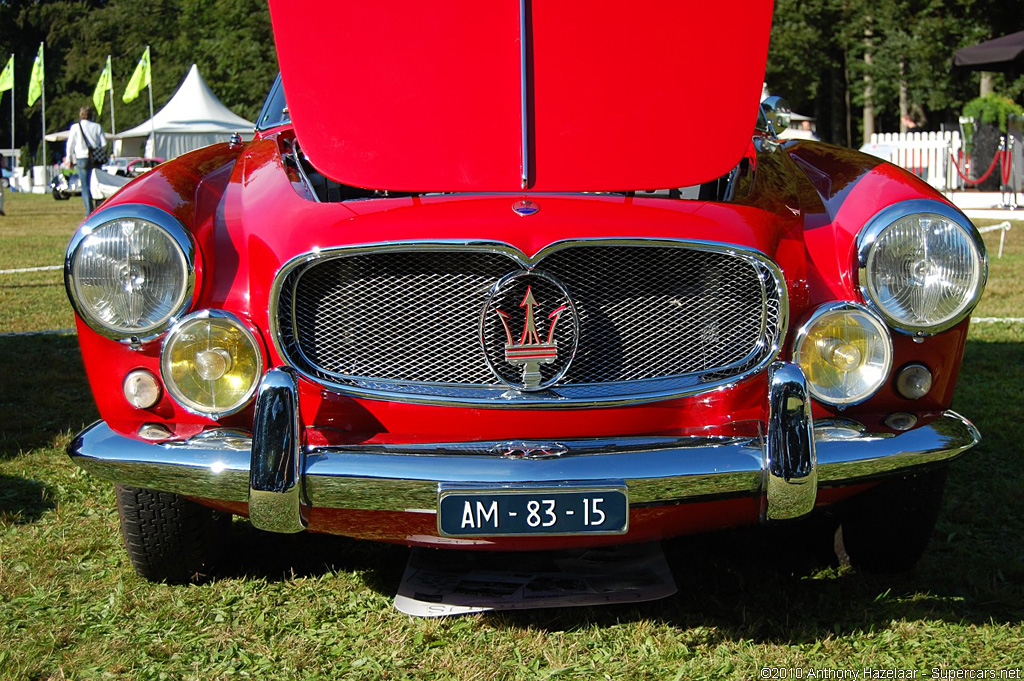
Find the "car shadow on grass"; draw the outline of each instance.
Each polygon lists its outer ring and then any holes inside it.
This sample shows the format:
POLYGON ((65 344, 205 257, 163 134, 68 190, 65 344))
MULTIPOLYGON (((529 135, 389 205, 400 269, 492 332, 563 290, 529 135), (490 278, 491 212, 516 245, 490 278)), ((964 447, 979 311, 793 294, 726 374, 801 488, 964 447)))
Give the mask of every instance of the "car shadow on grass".
POLYGON ((0 460, 12 458, 23 452, 51 445, 55 438, 70 431, 75 432, 98 418, 85 375, 76 337, 72 335, 32 335, 0 338, 0 460))
POLYGON ((40 519, 44 513, 55 508, 51 491, 48 486, 40 481, 19 477, 0 474, 0 526, 11 524, 17 525, 33 523, 40 519))
POLYGON ((368 588, 383 594, 394 594, 401 579, 410 550, 405 547, 314 533, 280 534, 258 530, 246 521, 236 520, 233 525, 231 553, 216 579, 252 578, 275 582, 301 577, 317 576, 337 571, 360 573, 368 588))

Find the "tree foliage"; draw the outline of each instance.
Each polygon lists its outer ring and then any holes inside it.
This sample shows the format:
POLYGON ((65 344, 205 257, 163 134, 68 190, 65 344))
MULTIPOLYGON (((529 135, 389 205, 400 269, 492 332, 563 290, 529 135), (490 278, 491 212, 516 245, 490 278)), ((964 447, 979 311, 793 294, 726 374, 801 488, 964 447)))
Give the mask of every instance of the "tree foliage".
POLYGON ((976 98, 967 103, 962 110, 964 115, 979 120, 981 124, 986 124, 996 126, 1005 134, 1008 130, 1008 119, 1010 115, 1024 115, 1024 108, 1008 99, 994 94, 990 94, 985 96, 976 98))
MULTIPOLYGON (((278 68, 266 0, 1 0, 0 5, 0 57, 14 52, 16 67, 15 112, 16 144, 29 140, 33 149, 41 136, 41 101, 28 108, 25 104, 28 78, 39 42, 46 43, 46 120, 48 133, 68 128, 76 120, 80 106, 92 103, 92 94, 109 53, 113 58, 115 128, 125 130, 149 119, 148 93, 125 105, 120 97, 147 44, 151 47, 154 112, 159 110, 175 92, 195 62, 212 89, 231 110, 250 120, 255 119, 278 68)), ((0 100, 0 147, 10 145, 10 91, 0 100)), ((111 129, 109 96, 101 120, 106 130, 111 129)), ((63 149, 50 149, 51 162, 63 149)))
MULTIPOLYGON (((959 48, 1024 29, 1024 15, 1018 3, 989 0, 776 0, 766 79, 773 94, 785 96, 796 111, 816 117, 819 134, 830 141, 859 146, 861 110, 865 103, 866 83, 870 83, 870 100, 875 110, 879 130, 898 131, 900 123, 900 88, 904 87, 910 119, 924 129, 938 129, 941 124, 955 124, 964 103, 979 95, 979 73, 952 71, 952 54, 959 48)), ((1024 94, 1024 77, 996 76, 996 92, 1014 99, 1024 94)))
MULTIPOLYGON (((173 94, 195 62, 214 91, 235 113, 254 120, 278 67, 266 0, 0 0, 0 58, 13 52, 16 64, 15 121, 16 144, 35 148, 41 136, 41 103, 25 106, 27 81, 39 42, 46 42, 46 112, 48 132, 65 129, 76 119, 79 106, 88 103, 108 53, 113 57, 116 127, 124 131, 149 117, 148 95, 124 105, 119 98, 146 45, 152 48, 154 109, 159 110, 173 94)), ((950 70, 954 50, 1024 28, 1024 15, 1018 3, 999 0, 776 0, 766 80, 773 93, 785 96, 796 111, 815 117, 819 134, 828 141, 859 147, 867 82, 880 131, 899 129, 901 84, 913 122, 929 130, 955 121, 965 103, 978 95, 978 74, 950 70)), ((1012 99, 1024 95, 1024 76, 996 76, 996 92, 1012 99)), ((0 99, 0 146, 10 146, 10 91, 0 99)), ((103 117, 104 127, 110 128, 109 102, 103 117)))

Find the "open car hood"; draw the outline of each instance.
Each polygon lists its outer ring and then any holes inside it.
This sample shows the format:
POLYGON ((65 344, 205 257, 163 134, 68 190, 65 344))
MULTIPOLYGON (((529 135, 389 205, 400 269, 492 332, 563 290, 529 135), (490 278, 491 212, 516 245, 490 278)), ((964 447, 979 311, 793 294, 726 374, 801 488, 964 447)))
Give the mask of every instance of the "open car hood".
POLYGON ((301 148, 316 168, 338 182, 367 188, 414 191, 610 191, 688 186, 724 175, 739 161, 749 144, 757 117, 771 22, 772 1, 693 3, 664 0, 560 2, 521 0, 448 0, 438 3, 404 0, 383 3, 348 0, 269 0, 286 99, 301 148))

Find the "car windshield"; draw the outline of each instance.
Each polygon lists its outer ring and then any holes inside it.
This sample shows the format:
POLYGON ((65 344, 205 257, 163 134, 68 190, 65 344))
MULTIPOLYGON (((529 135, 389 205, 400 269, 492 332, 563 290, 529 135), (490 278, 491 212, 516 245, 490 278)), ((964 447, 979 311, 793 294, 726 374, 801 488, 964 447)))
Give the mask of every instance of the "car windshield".
POLYGON ((263 130, 285 124, 290 122, 290 118, 286 101, 285 101, 283 88, 281 84, 281 76, 278 74, 268 96, 257 122, 257 129, 263 130))

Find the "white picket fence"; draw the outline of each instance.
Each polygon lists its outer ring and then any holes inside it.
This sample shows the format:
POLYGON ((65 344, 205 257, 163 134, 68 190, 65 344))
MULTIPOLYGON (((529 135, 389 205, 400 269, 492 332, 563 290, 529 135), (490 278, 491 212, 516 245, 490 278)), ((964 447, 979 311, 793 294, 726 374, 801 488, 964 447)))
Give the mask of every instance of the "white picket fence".
POLYGON ((861 151, 877 156, 902 167, 917 175, 937 189, 945 191, 959 188, 959 180, 953 158, 961 168, 965 167, 963 160, 963 147, 959 131, 911 133, 873 133, 870 142, 862 147, 861 151))

